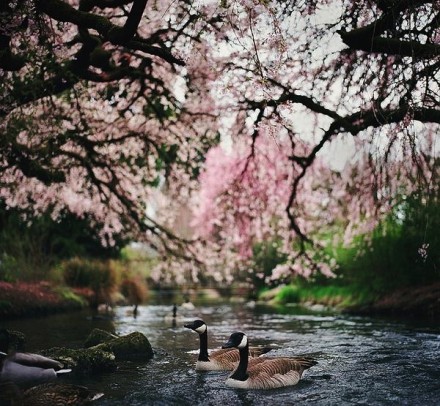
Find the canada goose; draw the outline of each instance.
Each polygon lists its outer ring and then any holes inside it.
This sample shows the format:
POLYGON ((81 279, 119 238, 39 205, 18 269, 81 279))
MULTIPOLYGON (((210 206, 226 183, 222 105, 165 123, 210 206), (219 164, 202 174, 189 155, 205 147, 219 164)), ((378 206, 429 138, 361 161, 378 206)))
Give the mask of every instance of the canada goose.
MULTIPOLYGON (((201 371, 229 370, 230 371, 236 367, 240 358, 239 353, 235 348, 219 349, 212 351, 208 354, 208 343, 207 324, 202 320, 198 319, 189 324, 185 324, 184 327, 193 330, 199 334, 200 342, 200 348, 197 362, 196 363, 196 370, 201 371)), ((250 353, 250 357, 258 357, 272 349, 268 347, 252 347, 250 353)))
POLYGON ((6 352, 10 350, 15 337, 11 334, 9 330, 1 329, 0 332, 0 382, 12 382, 20 386, 26 386, 39 383, 47 382, 55 379, 60 374, 71 372, 71 369, 63 369, 63 364, 53 359, 37 354, 16 351, 15 349, 8 354, 6 352))
POLYGON ((262 357, 248 362, 249 344, 247 336, 241 332, 235 332, 230 337, 228 341, 222 348, 238 348, 240 356, 239 364, 226 381, 227 385, 235 388, 252 389, 268 389, 294 385, 298 383, 304 371, 317 363, 312 357, 281 357, 277 358, 273 357, 262 357))

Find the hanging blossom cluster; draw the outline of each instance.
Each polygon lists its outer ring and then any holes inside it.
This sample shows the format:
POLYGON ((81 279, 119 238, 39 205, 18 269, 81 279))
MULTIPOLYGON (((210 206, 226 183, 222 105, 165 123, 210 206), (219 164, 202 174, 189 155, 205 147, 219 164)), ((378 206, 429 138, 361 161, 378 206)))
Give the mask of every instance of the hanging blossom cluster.
MULTIPOLYGON (((289 159, 293 152, 291 141, 287 136, 275 137, 272 131, 262 125, 259 136, 253 144, 249 139, 237 144, 228 152, 221 145, 211 149, 206 156, 205 168, 200 177, 200 191, 194 195, 194 215, 192 224, 196 236, 202 240, 199 253, 209 265, 210 273, 217 275, 216 279, 230 280, 240 274, 244 276, 259 271, 252 268, 253 246, 258 243, 278 244, 279 254, 286 256, 286 262, 277 266, 269 277, 270 280, 278 280, 294 274, 299 274, 308 277, 318 269, 327 275, 332 275, 331 266, 324 262, 315 262, 306 256, 300 255, 300 247, 295 233, 289 226, 287 210, 292 180, 296 172, 289 159), (224 260, 229 253, 228 262, 224 260)), ((303 219, 301 224, 311 235, 319 233, 318 224, 329 226, 334 219, 335 213, 326 212, 326 205, 319 184, 310 177, 307 182, 302 183, 300 193, 303 198, 295 208, 297 215, 303 219)), ((322 177, 330 176, 330 170, 318 161, 313 170, 322 177)))
POLYGON ((424 262, 428 257, 428 253, 429 243, 423 243, 419 249, 418 248, 418 253, 424 262))

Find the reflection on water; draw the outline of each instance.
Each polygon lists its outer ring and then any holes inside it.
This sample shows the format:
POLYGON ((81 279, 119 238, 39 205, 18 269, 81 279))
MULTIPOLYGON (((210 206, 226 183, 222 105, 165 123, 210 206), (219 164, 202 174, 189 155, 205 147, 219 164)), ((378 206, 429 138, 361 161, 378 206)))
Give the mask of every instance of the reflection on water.
POLYGON ((58 346, 80 348, 92 328, 100 328, 122 335, 139 330, 148 337, 155 352, 154 360, 146 362, 120 362, 117 372, 86 378, 68 378, 75 382, 105 393, 105 397, 93 403, 97 405, 266 405, 292 405, 308 403, 316 405, 434 405, 440 403, 440 325, 421 321, 417 323, 356 317, 329 313, 316 313, 293 307, 277 309, 263 306, 247 307, 240 304, 202 305, 191 311, 186 310, 174 325, 165 315, 171 314, 172 306, 152 305, 139 307, 138 317, 134 318, 129 308, 116 308, 114 320, 95 319, 82 312, 50 316, 45 318, 9 321, 1 324, 25 333, 27 338, 27 350, 32 351, 58 346), (224 383, 228 373, 221 372, 195 373, 194 366, 199 339, 194 332, 183 328, 184 321, 203 318, 209 326, 209 348, 220 347, 234 330, 247 332, 252 344, 272 345, 276 348, 270 353, 278 357, 313 353, 318 355, 319 364, 306 372, 303 379, 297 386, 267 391, 246 391, 227 388, 224 383))

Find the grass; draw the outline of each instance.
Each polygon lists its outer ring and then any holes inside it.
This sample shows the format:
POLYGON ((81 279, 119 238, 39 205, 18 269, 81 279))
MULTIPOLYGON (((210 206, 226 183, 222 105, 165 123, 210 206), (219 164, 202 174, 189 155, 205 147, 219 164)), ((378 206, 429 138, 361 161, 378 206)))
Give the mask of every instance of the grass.
MULTIPOLYGON (((274 304, 301 303, 316 303, 323 304, 328 306, 345 308, 370 303, 376 298, 373 294, 365 290, 361 290, 354 287, 348 286, 326 285, 327 286, 314 285, 288 284, 278 289, 273 294, 270 302, 274 304)), ((266 291, 261 297, 271 297, 270 293, 266 291)))
POLYGON ((88 303, 87 302, 84 298, 74 293, 70 288, 61 286, 54 289, 54 291, 60 295, 63 299, 63 300, 70 301, 77 303, 82 307, 86 307, 88 303))

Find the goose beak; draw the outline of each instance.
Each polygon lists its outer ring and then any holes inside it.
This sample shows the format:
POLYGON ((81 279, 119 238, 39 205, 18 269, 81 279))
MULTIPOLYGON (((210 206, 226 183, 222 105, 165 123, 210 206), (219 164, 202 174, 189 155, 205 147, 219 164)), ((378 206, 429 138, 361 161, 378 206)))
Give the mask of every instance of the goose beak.
POLYGON ((235 347, 234 343, 233 343, 230 338, 222 347, 222 349, 226 349, 235 347))
POLYGON ((194 323, 188 323, 190 324, 185 324, 184 327, 190 329, 194 330, 195 328, 194 323))

